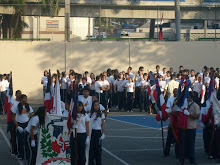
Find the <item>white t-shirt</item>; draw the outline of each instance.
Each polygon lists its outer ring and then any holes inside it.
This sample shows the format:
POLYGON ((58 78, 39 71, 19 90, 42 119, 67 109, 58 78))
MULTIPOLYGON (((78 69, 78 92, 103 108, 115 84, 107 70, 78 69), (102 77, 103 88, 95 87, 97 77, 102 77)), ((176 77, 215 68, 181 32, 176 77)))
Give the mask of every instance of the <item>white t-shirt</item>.
POLYGON ((204 79, 204 83, 210 83, 210 79, 211 81, 210 77, 205 77, 204 79))
POLYGON ((132 92, 133 94, 134 90, 134 83, 133 82, 129 83, 129 82, 124 86, 127 88, 127 92, 132 92))
POLYGON ((129 77, 132 78, 133 81, 134 77, 133 73, 129 73, 129 77))
POLYGON ((197 81, 197 82, 194 83, 193 90, 194 91, 198 93, 198 95, 200 95, 202 91, 202 84, 197 81))
POLYGON ((123 84, 123 80, 121 79, 119 80, 117 79, 114 84, 117 86, 117 91, 120 92, 124 91, 123 84))
POLYGON ((115 80, 113 75, 109 76, 105 79, 108 81, 108 82, 114 84, 114 82, 115 80))
POLYGON ((38 116, 37 116, 33 116, 29 122, 27 127, 26 130, 29 134, 31 130, 31 126, 34 126, 35 127, 33 132, 34 134, 34 135, 38 133, 39 118, 38 116))
POLYGON ((91 116, 91 118, 95 119, 93 121, 92 129, 95 130, 101 130, 102 119, 105 119, 105 117, 104 113, 102 113, 100 118, 99 116, 96 120, 96 116, 97 114, 95 111, 91 116))
POLYGON ((30 110, 28 114, 26 107, 25 109, 25 106, 23 106, 22 114, 19 114, 18 110, 18 106, 13 106, 12 108, 12 112, 15 113, 16 113, 16 118, 17 122, 21 123, 25 123, 29 121, 29 113, 33 113, 33 110, 31 106, 29 105, 30 110))
POLYGON ((102 93, 104 92, 100 89, 102 86, 102 85, 101 81, 96 81, 95 84, 95 92, 98 93, 102 93))
POLYGON ((123 82, 122 87, 125 87, 126 85, 129 81, 126 79, 124 79, 123 82))
POLYGON ((143 74, 142 76, 136 75, 136 79, 135 86, 137 87, 141 86, 141 82, 143 79, 143 74))
POLYGON ((0 83, 1 88, 1 92, 5 92, 8 88, 9 87, 9 83, 8 80, 2 80, 0 83))
POLYGON ((105 88, 106 88, 110 85, 108 81, 106 80, 102 81, 101 80, 102 87, 105 88))
POLYGON ((171 81, 170 78, 171 77, 166 77, 165 82, 166 80, 166 84, 171 81))
POLYGON ((61 89, 67 89, 67 85, 66 82, 67 84, 67 79, 68 78, 64 77, 63 76, 62 81, 61 89))
POLYGON ((47 85, 48 82, 48 80, 47 76, 43 76, 41 80, 43 81, 43 86, 45 86, 45 81, 47 85))
POLYGON ((105 109, 103 105, 101 104, 99 104, 100 108, 100 111, 104 111, 105 109))
POLYGON ((83 95, 79 95, 78 97, 78 101, 82 102, 84 106, 84 108, 86 112, 90 112, 92 104, 92 98, 93 97, 89 96, 86 98, 85 99, 83 95))
POLYGON ((95 90, 95 80, 94 79, 90 80, 92 81, 91 84, 90 90, 95 90))
POLYGON ((90 77, 87 77, 87 83, 90 84, 92 83, 92 81, 90 77))
MULTIPOLYGON (((158 71, 159 75, 163 76, 163 71, 159 71, 159 73, 158 71)), ((154 71, 153 74, 157 74, 157 71, 154 71)))
POLYGON ((195 76, 191 76, 193 77, 189 76, 191 77, 189 78, 191 82, 191 84, 193 84, 195 79, 195 76))
POLYGON ((86 124, 85 123, 89 121, 90 121, 90 119, 88 115, 88 114, 83 115, 85 114, 81 114, 77 113, 77 120, 76 118, 77 122, 77 133, 85 133, 86 131, 86 124))
POLYGON ((166 81, 159 81, 159 85, 162 92, 163 92, 166 85, 166 81))
MULTIPOLYGON (((142 89, 143 89, 149 85, 150 84, 149 81, 143 80, 141 83, 141 85, 142 89)), ((145 90, 146 91, 148 91, 147 87, 145 90)))

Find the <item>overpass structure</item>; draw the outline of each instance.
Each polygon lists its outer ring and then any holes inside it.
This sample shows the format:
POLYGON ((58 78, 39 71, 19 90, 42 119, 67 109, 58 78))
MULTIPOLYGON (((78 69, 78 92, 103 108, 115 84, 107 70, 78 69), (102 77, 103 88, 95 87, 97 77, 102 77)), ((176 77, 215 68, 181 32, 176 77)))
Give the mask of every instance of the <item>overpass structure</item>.
MULTIPOLYGON (((70 0, 71 4, 71 10, 70 17, 86 17, 95 18, 99 17, 110 18, 141 18, 154 19, 159 18, 163 15, 163 19, 175 19, 175 15, 174 0, 70 0)), ((192 19, 213 20, 215 19, 220 20, 220 0, 180 0, 181 12, 181 19, 192 19)), ((41 8, 41 0, 27 0, 26 12, 25 12, 27 16, 50 16, 46 13, 42 13, 41 8)), ((0 5, 0 14, 12 14, 14 11, 12 6, 8 5, 0 5)), ((65 0, 61 0, 59 6, 59 12, 58 16, 65 16, 65 0)))

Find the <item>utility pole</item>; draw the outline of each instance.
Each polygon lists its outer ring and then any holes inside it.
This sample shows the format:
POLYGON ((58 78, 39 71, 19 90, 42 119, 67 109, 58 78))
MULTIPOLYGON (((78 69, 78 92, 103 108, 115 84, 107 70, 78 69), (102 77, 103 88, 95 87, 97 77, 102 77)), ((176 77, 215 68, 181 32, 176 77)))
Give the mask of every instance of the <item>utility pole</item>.
POLYGON ((65 0, 65 41, 70 41, 70 0, 65 0))
POLYGON ((175 0, 175 19, 176 33, 176 41, 181 41, 181 37, 180 24, 180 1, 179 0, 175 0))
POLYGON ((70 0, 65 0, 65 56, 64 60, 65 66, 64 66, 65 68, 65 72, 67 68, 67 42, 71 41, 70 40, 70 0))

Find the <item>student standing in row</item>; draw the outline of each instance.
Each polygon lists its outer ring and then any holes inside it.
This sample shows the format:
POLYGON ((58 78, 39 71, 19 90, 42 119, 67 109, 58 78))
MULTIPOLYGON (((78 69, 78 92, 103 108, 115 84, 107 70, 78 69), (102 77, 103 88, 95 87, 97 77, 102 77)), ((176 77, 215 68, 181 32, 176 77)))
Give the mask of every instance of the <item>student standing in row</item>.
POLYGON ((100 110, 100 106, 98 101, 94 101, 92 105, 91 113, 91 117, 93 120, 92 129, 90 145, 89 158, 89 165, 102 165, 102 139, 103 141, 105 137, 104 130, 104 123, 105 115, 100 110), (94 159, 95 161, 97 163, 94 163, 94 159))
POLYGON ((45 117, 47 113, 46 108, 46 107, 42 106, 44 107, 39 107, 37 111, 34 114, 30 120, 26 129, 28 135, 26 140, 28 143, 29 148, 30 152, 28 153, 29 155, 28 164, 30 165, 34 165, 36 164, 38 141, 37 132, 38 134, 38 129, 44 127, 45 123, 45 117))
MULTIPOLYGON (((77 111, 76 117, 75 118, 70 129, 75 128, 77 129, 77 159, 77 164, 80 165, 85 165, 86 159, 85 153, 86 145, 88 145, 90 140, 89 133, 89 119, 90 121, 88 114, 85 113, 84 107, 82 102, 78 102, 77 111)), ((73 131, 72 132, 70 136, 70 140, 71 156, 71 165, 75 165, 75 137, 73 131)))
MULTIPOLYGON (((12 118, 12 111, 8 112, 7 113, 7 122, 8 126, 7 131, 10 132, 11 140, 10 139, 11 145, 11 155, 16 155, 18 154, 17 149, 16 134, 16 127, 14 122, 12 118)), ((15 93, 16 99, 15 97, 15 101, 13 98, 13 102, 11 104, 11 111, 14 108, 16 108, 20 102, 20 99, 22 94, 20 90, 17 90, 15 93)))
POLYGON ((27 127, 29 119, 32 117, 33 110, 31 106, 27 103, 27 96, 23 94, 22 94, 20 98, 21 100, 17 107, 13 106, 15 107, 12 109, 13 115, 13 120, 17 128, 17 136, 18 154, 18 159, 20 160, 24 159, 24 149, 25 147, 26 159, 29 159, 29 154, 27 153, 31 152, 29 150, 28 144, 26 138, 27 140, 27 135, 25 132, 25 128, 27 127))
POLYGON ((133 110, 133 101, 135 97, 135 86, 133 82, 132 83, 132 79, 130 76, 129 81, 130 82, 126 83, 125 88, 126 86, 126 91, 127 105, 127 109, 128 111, 126 112, 133 112, 132 108, 133 110))

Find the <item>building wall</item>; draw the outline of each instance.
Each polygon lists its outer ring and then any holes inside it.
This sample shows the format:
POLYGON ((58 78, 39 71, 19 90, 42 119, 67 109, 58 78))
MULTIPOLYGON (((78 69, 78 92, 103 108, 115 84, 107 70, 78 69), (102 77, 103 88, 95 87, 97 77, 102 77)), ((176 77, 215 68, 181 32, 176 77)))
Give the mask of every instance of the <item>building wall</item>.
MULTIPOLYGON (((62 72, 65 68, 65 42, 46 42, 4 41, 0 41, 0 53, 1 58, 0 73, 6 73, 13 72, 13 81, 14 91, 19 89, 33 100, 42 100, 42 86, 40 83, 44 69, 51 69, 53 74, 58 69, 62 72)), ((139 66, 145 66, 145 71, 150 70, 155 70, 155 65, 160 64, 161 68, 166 67, 168 68, 172 66, 176 71, 181 64, 186 68, 198 71, 205 65, 215 67, 219 67, 220 55, 219 57, 220 47, 220 42, 147 42, 147 43, 140 41, 136 42, 131 42, 131 65, 135 74, 139 66)), ((108 68, 117 69, 126 71, 129 64, 128 59, 129 45, 127 41, 121 42, 114 41, 116 42, 70 42, 66 44, 67 71, 73 68, 76 72, 81 73, 86 70, 98 74, 104 71, 108 68)))

